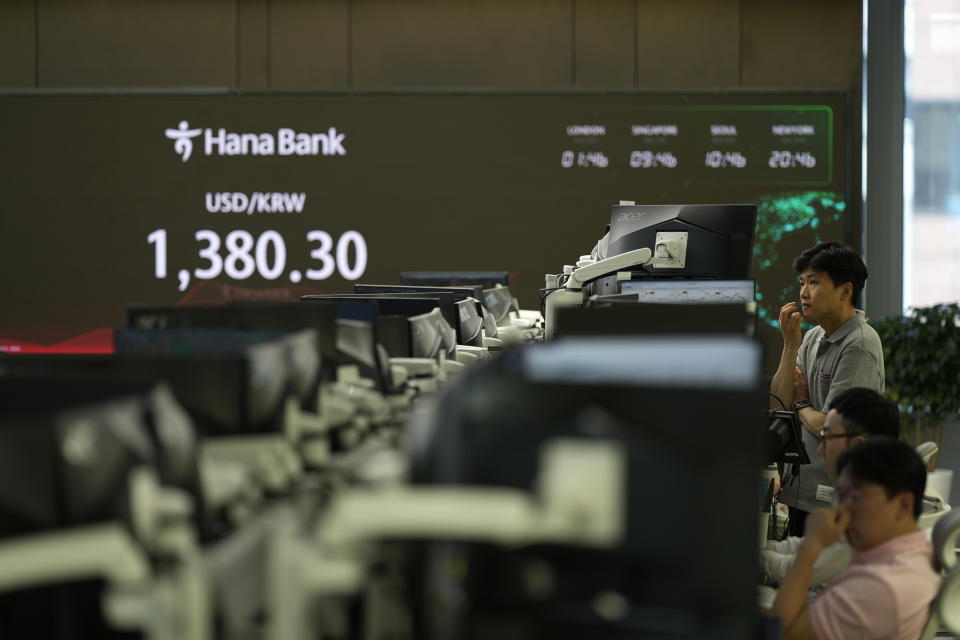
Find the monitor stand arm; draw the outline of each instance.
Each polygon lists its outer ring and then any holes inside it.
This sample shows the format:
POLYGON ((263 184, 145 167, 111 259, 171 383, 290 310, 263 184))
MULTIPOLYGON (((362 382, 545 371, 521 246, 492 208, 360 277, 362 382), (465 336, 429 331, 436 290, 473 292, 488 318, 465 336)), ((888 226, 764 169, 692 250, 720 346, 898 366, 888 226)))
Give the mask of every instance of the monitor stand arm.
POLYGON ((571 274, 565 285, 547 295, 544 302, 544 334, 546 339, 553 339, 556 329, 556 315, 559 308, 580 306, 583 302, 582 286, 589 281, 617 271, 648 264, 653 261, 653 254, 649 248, 642 248, 627 252, 577 268, 571 274))
POLYGON ((649 248, 642 248, 627 252, 575 269, 566 284, 567 289, 581 289, 586 282, 616 271, 649 264, 653 261, 653 254, 649 248))

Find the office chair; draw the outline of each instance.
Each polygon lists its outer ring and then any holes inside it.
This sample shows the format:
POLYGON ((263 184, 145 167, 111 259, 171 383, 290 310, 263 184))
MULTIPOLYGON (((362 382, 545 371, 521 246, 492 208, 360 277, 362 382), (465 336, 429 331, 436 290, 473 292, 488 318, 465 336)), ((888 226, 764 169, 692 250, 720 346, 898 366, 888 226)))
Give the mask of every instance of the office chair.
MULTIPOLYGON (((927 486, 924 492, 922 510, 917 525, 922 529, 932 528, 946 513, 950 512, 951 507, 935 489, 927 486)), ((935 442, 927 441, 917 446, 915 450, 921 458, 925 466, 928 465, 938 450, 938 446, 935 442)))
POLYGON ((960 568, 957 556, 957 542, 960 537, 960 511, 951 511, 939 519, 933 529, 934 566, 943 573, 943 580, 937 595, 932 603, 930 616, 921 636, 921 640, 932 640, 941 628, 952 633, 960 633, 960 568))

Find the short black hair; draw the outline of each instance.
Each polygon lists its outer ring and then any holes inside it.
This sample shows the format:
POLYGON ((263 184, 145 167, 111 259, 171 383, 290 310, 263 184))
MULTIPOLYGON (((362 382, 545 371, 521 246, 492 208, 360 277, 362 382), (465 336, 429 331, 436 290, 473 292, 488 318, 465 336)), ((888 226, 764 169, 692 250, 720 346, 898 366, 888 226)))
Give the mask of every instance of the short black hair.
POLYGON ((837 466, 838 475, 845 470, 857 480, 878 484, 883 487, 888 499, 906 491, 914 495, 914 517, 919 518, 921 512, 923 495, 926 483, 927 469, 920 457, 912 447, 903 442, 888 438, 872 438, 858 444, 843 452, 838 459, 837 466))
POLYGON ((799 275, 808 269, 827 273, 836 287, 848 282, 852 283, 852 291, 851 302, 854 307, 859 307, 861 293, 868 275, 868 271, 861 257, 850 247, 838 242, 825 242, 816 245, 806 250, 794 259, 793 267, 799 275))
POLYGON ((895 439, 899 439, 900 431, 900 418, 899 411, 895 403, 883 395, 872 389, 860 387, 855 387, 843 391, 832 400, 829 409, 835 410, 841 415, 850 434, 870 436, 884 436, 895 439))

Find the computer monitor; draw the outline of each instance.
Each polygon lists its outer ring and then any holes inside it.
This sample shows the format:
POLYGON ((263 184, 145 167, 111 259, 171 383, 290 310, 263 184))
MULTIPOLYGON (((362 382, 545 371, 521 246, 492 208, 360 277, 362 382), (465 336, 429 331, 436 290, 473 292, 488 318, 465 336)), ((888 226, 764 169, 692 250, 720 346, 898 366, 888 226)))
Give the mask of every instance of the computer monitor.
POLYGON ((177 399, 190 415, 199 433, 205 436, 225 436, 275 432, 282 430, 283 393, 279 390, 272 394, 265 394, 262 385, 265 381, 272 388, 275 381, 280 381, 280 389, 285 388, 286 367, 280 346, 275 350, 259 350, 260 358, 248 351, 231 355, 205 355, 186 353, 148 356, 102 355, 7 355, 0 357, 0 377, 44 377, 56 379, 118 380, 151 383, 163 381, 168 383, 177 399))
POLYGON ((624 280, 619 283, 620 294, 636 294, 638 303, 665 304, 681 304, 704 305, 729 304, 743 305, 755 301, 755 281, 751 280, 624 280))
POLYGON ((377 344, 374 335, 374 325, 370 323, 351 319, 337 319, 337 347, 340 354, 345 357, 344 364, 358 364, 363 374, 369 371, 377 371, 379 367, 376 355, 377 344))
POLYGON ((406 316, 398 315, 381 315, 378 320, 378 340, 380 344, 391 358, 404 357, 411 357, 411 349, 410 322, 406 316))
POLYGON ((555 336, 624 335, 673 335, 722 334, 752 336, 753 319, 744 306, 732 305, 692 305, 627 303, 621 300, 602 306, 561 308, 557 310, 555 336))
MULTIPOLYGON (((668 267, 656 263, 632 270, 633 279, 663 279, 668 278, 694 280, 745 280, 749 278, 757 211, 757 205, 741 204, 692 205, 613 205, 611 214, 605 252, 600 258, 612 257, 632 250, 647 248, 657 256, 658 241, 679 240, 682 233, 686 244, 682 259, 668 267)), ((617 275, 613 274, 596 280, 584 289, 585 295, 619 293, 617 275)))
POLYGON ((372 284, 354 284, 354 293, 453 293, 457 301, 469 296, 478 299, 485 287, 478 284, 452 285, 430 284, 410 284, 394 285, 372 284))
POLYGON ((50 531, 60 528, 111 520, 126 521, 129 496, 128 474, 139 465, 161 466, 157 444, 148 416, 146 397, 152 385, 129 380, 92 380, 43 377, 0 377, 0 502, 0 539, 50 531))
MULTIPOLYGON (((120 377, 113 379, 71 376, 62 370, 53 376, 0 376, 0 506, 0 546, 12 536, 22 544, 58 545, 58 553, 82 557, 83 550, 68 541, 103 537, 96 532, 118 527, 133 534, 143 533, 139 517, 145 496, 131 481, 135 470, 150 468, 163 487, 177 487, 193 496, 192 517, 204 540, 213 539, 203 521, 204 497, 200 487, 196 436, 192 423, 164 386, 120 377), (42 542, 51 533, 69 542, 42 542)), ((108 624, 102 603, 107 586, 102 578, 77 575, 75 562, 48 561, 31 567, 41 569, 42 579, 38 584, 6 584, 0 595, 0 637, 102 639, 130 637, 108 624)), ((33 356, 0 357, 3 363, 26 360, 33 356)), ((17 570, 3 577, 16 579, 17 570)))
MULTIPOLYGON (((335 379, 337 358, 336 347, 336 306, 332 304, 303 305, 298 303, 260 303, 245 302, 221 306, 173 307, 159 308, 128 308, 127 313, 127 327, 133 329, 237 329, 273 332, 297 332, 307 329, 315 329, 314 350, 319 362, 319 381, 331 381, 335 379)), ((295 364, 311 365, 303 362, 306 355, 302 348, 291 351, 291 357, 295 364)), ((311 399, 315 405, 317 395, 306 389, 303 397, 311 399)), ((309 400, 304 409, 317 410, 309 400)))
MULTIPOLYGON (((454 307, 454 304, 467 298, 475 298, 479 307, 483 289, 475 287, 410 286, 406 285, 382 285, 356 284, 353 292, 358 295, 397 296, 418 297, 439 295, 442 313, 448 324, 456 330, 459 344, 466 344, 464 335, 459 326, 459 315, 454 307)), ((477 312, 482 313, 478 307, 477 312)))
POLYGON ((811 461, 804 445, 802 434, 803 430, 797 412, 786 410, 767 411, 767 427, 763 439, 764 455, 766 463, 788 463, 793 465, 800 465, 809 464, 811 461))
POLYGON ((313 330, 304 330, 301 334, 215 329, 122 329, 113 332, 116 356, 159 358, 190 356, 205 358, 243 358, 248 365, 249 376, 245 390, 246 411, 243 416, 252 425, 270 425, 267 431, 277 430, 281 427, 285 401, 288 394, 300 394, 302 399, 315 392, 319 373, 319 363, 312 359, 303 371, 290 353, 299 347, 306 354, 316 353, 313 330))
POLYGON ((482 289, 491 288, 497 285, 510 286, 509 271, 418 271, 416 272, 401 272, 401 281, 405 284, 427 286, 478 286, 482 289))
POLYGON ((345 365, 356 365, 362 377, 373 380, 377 390, 386 393, 393 390, 392 378, 390 374, 389 356, 379 343, 378 328, 381 312, 379 300, 346 295, 305 295, 300 298, 300 304, 310 305, 319 304, 334 304, 336 308, 337 335, 336 339, 338 364, 345 365))
POLYGON ((687 336, 670 341, 659 337, 568 339, 527 347, 473 370, 442 398, 430 423, 412 431, 413 479, 417 484, 530 489, 535 485, 541 448, 557 439, 616 442, 628 456, 624 498, 626 533, 621 542, 610 549, 591 549, 576 545, 542 544, 516 548, 484 544, 426 544, 422 550, 423 564, 414 568, 424 593, 421 637, 476 638, 500 637, 601 638, 752 638, 756 621, 757 531, 757 477, 761 464, 759 407, 766 403, 759 344, 742 336, 705 336, 694 345, 687 336), (597 601, 606 593, 625 604, 616 617, 597 616, 597 601), (466 571, 455 573, 433 569, 461 565, 466 571), (690 550, 706 548, 710 548, 692 559, 690 550), (482 405, 482 412, 463 410, 482 405))
MULTIPOLYGON (((443 312, 449 300, 445 299, 429 298, 420 297, 420 294, 389 294, 385 297, 377 296, 380 303, 382 312, 404 317, 407 321, 407 327, 410 352, 407 356, 412 357, 423 357, 417 347, 417 328, 414 319, 429 315, 431 324, 442 339, 442 347, 448 357, 455 358, 456 345, 461 342, 457 331, 460 327, 460 321, 451 326, 443 312)), ((455 303, 453 307, 459 318, 460 303, 455 303)), ((474 302, 467 302, 470 306, 474 306, 474 302)), ((436 355, 429 357, 440 357, 436 355)))
POLYGON ((510 311, 515 309, 514 299, 508 287, 496 286, 495 287, 483 290, 483 303, 498 326, 508 321, 510 311))
POLYGON ((455 333, 455 342, 460 344, 459 315, 454 296, 448 292, 438 293, 427 292, 409 293, 395 292, 397 293, 355 293, 354 296, 375 298, 380 301, 381 313, 411 316, 426 313, 435 308, 440 310, 440 315, 444 321, 455 333))
POLYGON ((443 333, 452 333, 452 338, 443 340, 448 358, 454 358, 456 346, 459 342, 459 312, 450 292, 434 293, 401 293, 366 293, 344 294, 326 294, 318 296, 310 296, 310 298, 343 300, 371 300, 376 302, 380 315, 402 315, 408 318, 429 313, 432 309, 437 309, 443 326, 437 329, 443 333))
POLYGON ((464 299, 456 303, 458 315, 461 343, 470 346, 482 347, 484 334, 484 319, 482 315, 482 306, 478 312, 478 305, 471 299, 464 299))
POLYGON ((409 318, 411 329, 411 348, 413 357, 439 359, 441 351, 451 357, 455 357, 456 340, 452 330, 443 319, 438 308, 434 308, 429 312, 409 318))

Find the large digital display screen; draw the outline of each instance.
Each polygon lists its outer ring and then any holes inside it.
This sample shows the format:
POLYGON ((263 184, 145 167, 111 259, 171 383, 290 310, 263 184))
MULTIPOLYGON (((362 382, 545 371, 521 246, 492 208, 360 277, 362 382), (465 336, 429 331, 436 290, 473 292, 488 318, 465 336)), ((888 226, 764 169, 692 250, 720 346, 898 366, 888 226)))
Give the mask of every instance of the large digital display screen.
POLYGON ((624 199, 643 204, 752 203, 759 205, 752 277, 757 280, 761 315, 768 324, 797 286, 789 261, 803 249, 820 240, 844 240, 849 163, 846 139, 847 97, 843 92, 789 93, 364 93, 358 94, 102 93, 8 93, 0 96, 0 182, 4 198, 0 230, 0 350, 13 351, 55 345, 82 348, 97 329, 122 326, 125 307, 295 298, 308 293, 351 291, 355 282, 396 283, 402 271, 507 270, 522 306, 536 309, 545 273, 556 273, 593 247, 610 219, 610 206, 624 199))

